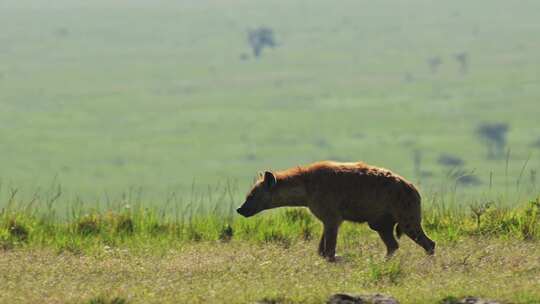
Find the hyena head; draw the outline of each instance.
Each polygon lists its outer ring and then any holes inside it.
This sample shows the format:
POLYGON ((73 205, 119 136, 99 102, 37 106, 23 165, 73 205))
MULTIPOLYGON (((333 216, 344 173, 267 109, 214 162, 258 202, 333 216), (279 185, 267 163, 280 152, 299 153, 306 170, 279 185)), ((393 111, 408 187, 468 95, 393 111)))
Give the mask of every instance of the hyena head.
POLYGON ((272 189, 275 185, 277 181, 275 176, 273 173, 266 171, 262 180, 257 181, 253 187, 248 194, 245 201, 240 208, 236 209, 238 213, 245 217, 250 217, 264 210, 272 208, 272 189))

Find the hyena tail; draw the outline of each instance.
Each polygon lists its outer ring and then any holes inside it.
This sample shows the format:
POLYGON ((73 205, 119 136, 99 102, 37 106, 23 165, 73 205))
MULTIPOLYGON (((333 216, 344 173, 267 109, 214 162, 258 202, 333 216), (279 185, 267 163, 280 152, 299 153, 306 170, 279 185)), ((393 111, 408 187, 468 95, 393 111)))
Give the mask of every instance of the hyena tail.
POLYGON ((403 213, 406 209, 408 213, 412 213, 413 217, 411 218, 421 217, 420 207, 421 199, 420 195, 418 191, 414 185, 408 183, 403 185, 403 192, 405 193, 400 206, 399 210, 395 210, 395 217, 398 221, 395 230, 396 236, 399 240, 404 233, 404 227, 406 230, 408 225, 402 226, 404 223, 400 224, 400 221, 403 222, 403 213))
POLYGON ((434 253, 435 243, 425 235, 421 225, 421 198, 418 192, 414 186, 410 185, 406 189, 407 191, 402 200, 401 208, 393 212, 398 224, 395 229, 398 239, 401 234, 405 234, 416 243, 425 249, 427 253, 431 255, 434 253))
POLYGON ((396 236, 399 240, 403 234, 403 232, 401 228, 399 223, 398 223, 395 228, 395 229, 396 236))

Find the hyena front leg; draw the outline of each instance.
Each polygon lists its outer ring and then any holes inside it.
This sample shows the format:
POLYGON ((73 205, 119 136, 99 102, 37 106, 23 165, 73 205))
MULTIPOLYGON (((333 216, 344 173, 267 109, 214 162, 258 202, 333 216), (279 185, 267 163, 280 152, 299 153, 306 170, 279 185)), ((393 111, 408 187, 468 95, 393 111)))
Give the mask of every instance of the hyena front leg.
POLYGON ((325 257, 328 261, 333 262, 335 261, 335 254, 336 250, 337 238, 339 227, 339 223, 324 223, 324 227, 323 238, 321 241, 323 241, 323 252, 322 256, 325 257))

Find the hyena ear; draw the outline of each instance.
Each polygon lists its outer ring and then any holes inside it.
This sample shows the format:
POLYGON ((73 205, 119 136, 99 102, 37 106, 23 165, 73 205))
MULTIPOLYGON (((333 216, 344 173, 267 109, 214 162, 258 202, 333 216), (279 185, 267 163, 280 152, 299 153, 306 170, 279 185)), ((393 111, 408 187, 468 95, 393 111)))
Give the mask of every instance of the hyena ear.
POLYGON ((275 175, 271 172, 267 171, 265 171, 264 176, 264 185, 266 188, 267 189, 271 189, 277 182, 275 175))

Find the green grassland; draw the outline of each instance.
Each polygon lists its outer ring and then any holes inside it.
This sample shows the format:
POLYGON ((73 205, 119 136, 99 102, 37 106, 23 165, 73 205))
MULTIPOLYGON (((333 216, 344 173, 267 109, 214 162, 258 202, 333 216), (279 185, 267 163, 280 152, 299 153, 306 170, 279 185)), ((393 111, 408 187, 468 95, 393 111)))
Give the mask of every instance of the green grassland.
POLYGON ((539 203, 540 135, 539 112, 540 80, 540 1, 518 1, 350 1, 158 0, 154 1, 0 0, 0 303, 202 303, 243 303, 266 299, 268 303, 322 303, 332 292, 389 293, 404 303, 439 303, 444 297, 473 295, 525 304, 540 303, 540 207, 539 203), (233 214, 258 170, 286 168, 322 159, 359 160, 389 168, 418 184, 423 196, 423 226, 437 244, 437 254, 431 258, 404 236, 398 255, 386 262, 383 243, 364 225, 344 224, 338 242, 339 263, 327 263, 315 254, 321 226, 307 211, 271 211, 247 220, 233 214), (504 123, 510 126, 502 157, 491 159, 475 131, 483 123, 504 123), (273 29, 277 46, 255 59, 247 42, 247 31, 262 26, 273 29), (460 158, 466 163, 453 169, 437 161, 444 154, 460 158), (480 182, 474 186, 458 183, 456 172, 473 174, 480 182), (464 74, 454 55, 466 52, 470 64, 464 74), (437 72, 430 71, 429 58, 441 59, 437 72))
POLYGON ((538 115, 540 50, 538 1, 456 1, 440 3, 425 1, 342 1, 338 4, 326 1, 63 1, 5 1, 0 2, 0 164, 4 198, 10 194, 4 189, 17 188, 26 199, 55 181, 63 185, 63 202, 79 197, 92 204, 108 195, 116 197, 131 187, 141 187, 147 200, 159 204, 170 192, 189 192, 193 184, 202 189, 230 179, 238 183, 241 196, 257 171, 268 168, 281 169, 322 159, 361 160, 393 169, 412 180, 421 182, 423 193, 435 192, 453 182, 446 177, 449 169, 436 164, 442 152, 458 156, 465 161, 464 169, 473 171, 483 184, 462 188, 468 200, 489 193, 489 175, 493 171, 493 193, 532 193, 538 188, 538 180, 530 180, 530 171, 540 168, 540 151, 530 145, 540 138, 538 115), (507 168, 505 159, 487 160, 484 144, 474 134, 476 127, 483 122, 502 122, 510 125, 507 148, 511 150, 507 168), (261 59, 254 59, 246 40, 247 30, 266 25, 274 30, 278 47, 264 50, 261 59), (469 54, 469 73, 461 74, 453 54, 463 52, 469 54), (414 175, 413 151, 422 152, 421 170, 427 173, 424 178, 414 175), (439 55, 443 63, 434 75, 426 61, 439 55), (521 188, 516 192, 516 184, 521 175, 521 188))
POLYGON ((332 293, 341 292, 387 293, 393 295, 403 303, 441 303, 443 298, 473 295, 516 303, 540 303, 540 201, 536 200, 512 209, 490 206, 480 211, 477 219, 458 209, 431 208, 424 211, 424 228, 437 243, 436 256, 429 257, 407 237, 402 238, 400 251, 391 260, 384 260, 385 249, 377 234, 363 225, 343 224, 338 241, 339 262, 329 263, 317 256, 315 250, 322 226, 304 209, 289 209, 249 219, 214 216, 194 217, 184 220, 168 220, 145 208, 76 215, 70 221, 54 222, 49 215, 38 215, 29 210, 8 210, 0 214, 0 275, 1 288, 0 303, 58 302, 113 303, 216 303, 251 303, 262 299, 267 303, 323 303, 332 293))

